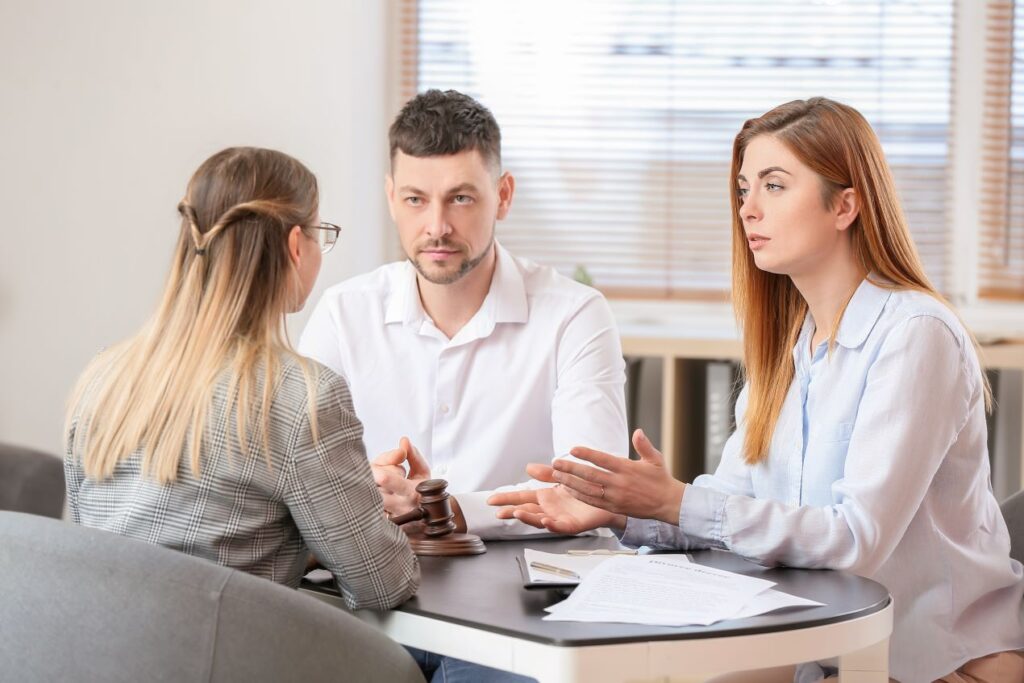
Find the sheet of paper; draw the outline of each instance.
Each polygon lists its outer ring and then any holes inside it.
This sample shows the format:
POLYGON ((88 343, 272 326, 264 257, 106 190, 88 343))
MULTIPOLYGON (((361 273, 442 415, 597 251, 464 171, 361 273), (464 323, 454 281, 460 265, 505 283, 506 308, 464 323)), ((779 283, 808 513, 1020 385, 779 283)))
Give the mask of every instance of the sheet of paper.
POLYGON ((791 607, 800 607, 821 606, 823 603, 795 596, 773 589, 769 589, 755 596, 735 614, 728 619, 738 619, 761 615, 780 609, 791 607))
POLYGON ((735 616, 759 594, 764 592, 775 584, 766 580, 733 573, 688 562, 684 556, 653 555, 634 557, 613 557, 600 564, 589 573, 568 599, 549 608, 544 620, 631 623, 662 625, 706 625, 735 616))

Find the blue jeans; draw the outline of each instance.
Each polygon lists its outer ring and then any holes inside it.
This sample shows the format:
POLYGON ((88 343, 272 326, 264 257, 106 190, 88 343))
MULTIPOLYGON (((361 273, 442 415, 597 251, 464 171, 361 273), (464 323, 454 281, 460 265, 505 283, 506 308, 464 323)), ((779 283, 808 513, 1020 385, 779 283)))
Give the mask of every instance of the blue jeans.
POLYGON ((505 671, 468 662, 455 658, 440 655, 415 648, 406 647, 417 663, 429 683, 524 683, 535 682, 535 679, 505 671))

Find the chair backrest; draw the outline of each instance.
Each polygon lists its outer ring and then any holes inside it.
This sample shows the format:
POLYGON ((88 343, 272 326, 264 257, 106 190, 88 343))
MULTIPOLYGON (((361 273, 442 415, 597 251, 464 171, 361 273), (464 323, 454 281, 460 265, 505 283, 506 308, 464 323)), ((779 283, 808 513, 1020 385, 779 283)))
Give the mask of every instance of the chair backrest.
POLYGON ((30 449, 9 444, 0 443, 0 510, 24 512, 58 518, 62 516, 65 494, 65 484, 62 461, 54 456, 30 449))
POLYGON ((418 666, 403 648, 352 615, 292 589, 179 552, 109 533, 32 515, 0 511, 0 660, 3 680, 148 681, 202 682, 215 681, 317 681, 423 682, 418 666))
POLYGON ((1008 528, 1011 542, 1011 556, 1024 564, 1024 491, 1020 491, 1006 499, 1001 505, 1001 510, 1008 528))

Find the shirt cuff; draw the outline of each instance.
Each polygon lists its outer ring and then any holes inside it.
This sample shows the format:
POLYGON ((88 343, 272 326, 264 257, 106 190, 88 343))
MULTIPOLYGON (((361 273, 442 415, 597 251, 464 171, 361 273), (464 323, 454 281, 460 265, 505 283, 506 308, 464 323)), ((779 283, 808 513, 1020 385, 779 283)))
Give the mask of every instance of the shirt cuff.
POLYGON ((723 523, 728 495, 716 490, 700 486, 688 485, 685 490, 680 508, 679 527, 687 537, 713 548, 726 548, 723 536, 723 523))
POLYGON ((691 548, 693 544, 686 536, 678 526, 655 520, 628 518, 625 530, 621 533, 613 530, 623 545, 636 548, 646 546, 653 549, 686 550, 691 548))
POLYGON ((638 548, 642 546, 648 546, 652 545, 657 534, 655 526, 658 523, 654 520, 645 520, 628 517, 624 530, 611 529, 620 542, 624 545, 631 548, 638 548))

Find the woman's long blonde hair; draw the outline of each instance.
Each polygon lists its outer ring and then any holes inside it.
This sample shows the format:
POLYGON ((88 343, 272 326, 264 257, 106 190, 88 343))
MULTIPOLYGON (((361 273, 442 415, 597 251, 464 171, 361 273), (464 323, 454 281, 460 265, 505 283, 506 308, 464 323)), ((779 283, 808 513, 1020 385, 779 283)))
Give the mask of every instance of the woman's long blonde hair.
MULTIPOLYGON (((767 134, 782 142, 804 164, 820 176, 825 204, 830 207, 841 190, 852 187, 859 201, 859 214, 849 229, 854 252, 864 272, 876 274, 880 287, 924 292, 949 305, 928 280, 908 228, 880 142, 865 118, 854 108, 822 97, 789 102, 745 123, 734 140, 730 179, 733 242, 732 295, 736 315, 742 330, 748 398, 745 420, 744 460, 750 465, 766 460, 776 424, 794 375, 792 352, 807 312, 807 304, 788 276, 758 269, 748 245, 740 213, 741 201, 735 188, 746 148, 754 138, 767 134)), ((829 344, 834 345, 838 324, 833 327, 829 344)), ((986 402, 991 397, 986 380, 986 402)))
MULTIPOLYGON (((182 219, 170 273, 157 311, 137 334, 99 355, 84 372, 73 392, 68 411, 68 427, 77 418, 73 453, 80 454, 86 475, 97 480, 111 476, 117 463, 141 447, 144 474, 164 483, 175 480, 186 443, 190 440, 191 473, 199 475, 201 446, 214 391, 224 372, 229 376, 227 415, 236 406, 237 437, 242 453, 249 453, 251 415, 259 367, 264 376, 260 414, 263 447, 269 459, 269 406, 276 385, 280 353, 293 353, 284 328, 284 318, 300 297, 294 265, 288 253, 288 233, 296 224, 311 232, 318 210, 318 188, 314 175, 296 159, 273 150, 246 147, 225 149, 206 160, 193 175, 178 209, 182 219)), ((313 367, 300 361, 311 397, 314 389, 313 367)), ((315 434, 314 401, 309 402, 315 434)))

